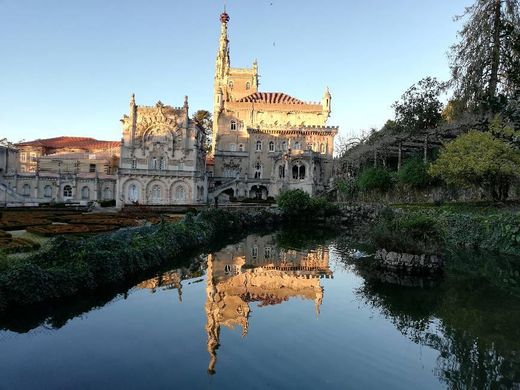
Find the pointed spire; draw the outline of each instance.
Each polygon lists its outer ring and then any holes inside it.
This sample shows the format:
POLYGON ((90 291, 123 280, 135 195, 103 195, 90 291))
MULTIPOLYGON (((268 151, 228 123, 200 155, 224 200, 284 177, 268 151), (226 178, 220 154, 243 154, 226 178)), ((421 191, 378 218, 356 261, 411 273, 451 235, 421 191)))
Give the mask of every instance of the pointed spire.
POLYGON ((229 22, 230 18, 225 10, 220 16, 221 28, 221 32, 219 42, 219 49, 217 55, 216 73, 216 77, 223 78, 227 71, 230 65, 229 53, 229 49, 228 44, 229 42, 227 34, 227 23, 229 22))
POLYGON ((131 106, 135 106, 135 95, 136 94, 132 93, 130 103, 131 106))

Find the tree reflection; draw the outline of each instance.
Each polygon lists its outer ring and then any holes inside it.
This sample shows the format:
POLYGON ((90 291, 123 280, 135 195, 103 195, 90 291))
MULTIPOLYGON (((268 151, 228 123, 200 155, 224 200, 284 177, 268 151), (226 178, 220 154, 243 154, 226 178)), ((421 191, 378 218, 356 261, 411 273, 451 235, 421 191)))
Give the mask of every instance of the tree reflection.
POLYGON ((373 268, 370 261, 357 261, 348 254, 349 243, 339 241, 338 246, 343 261, 364 277, 364 284, 355 292, 364 302, 378 309, 403 334, 416 343, 433 348, 439 352, 434 374, 450 388, 520 388, 520 299, 510 280, 494 280, 485 276, 510 275, 518 265, 518 259, 505 259, 483 254, 453 254, 446 261, 449 265, 443 280, 422 279, 392 274, 373 268), (482 272, 477 272, 478 264, 486 266, 482 272))

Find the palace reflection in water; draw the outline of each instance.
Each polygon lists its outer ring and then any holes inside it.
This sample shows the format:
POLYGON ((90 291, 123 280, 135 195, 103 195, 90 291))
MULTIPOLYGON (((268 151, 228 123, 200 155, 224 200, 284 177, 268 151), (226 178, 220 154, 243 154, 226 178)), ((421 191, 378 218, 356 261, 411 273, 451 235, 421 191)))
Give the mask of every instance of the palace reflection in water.
POLYGON ((277 248, 274 235, 261 236, 251 235, 245 240, 235 245, 231 245, 216 253, 209 255, 207 261, 207 294, 205 308, 207 318, 206 327, 210 360, 207 373, 214 374, 215 370, 221 325, 232 329, 238 326, 242 329, 242 336, 247 335, 251 310, 250 303, 257 302, 257 307, 280 304, 296 297, 314 301, 317 316, 323 299, 323 288, 320 284, 320 278, 332 278, 332 272, 329 267, 329 252, 327 248, 322 247, 309 251, 277 248))

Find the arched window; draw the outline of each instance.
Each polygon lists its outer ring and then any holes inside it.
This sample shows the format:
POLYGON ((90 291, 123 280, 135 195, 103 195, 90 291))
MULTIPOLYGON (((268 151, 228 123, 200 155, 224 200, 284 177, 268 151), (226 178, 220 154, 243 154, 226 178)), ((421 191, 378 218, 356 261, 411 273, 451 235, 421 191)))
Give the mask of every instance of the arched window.
POLYGON ((254 167, 254 178, 257 179, 261 179, 262 177, 262 164, 261 166, 260 162, 257 162, 254 167))
POLYGON ((90 197, 90 191, 89 187, 85 186, 84 186, 81 191, 81 196, 83 200, 88 200, 90 197))
POLYGON ((128 189, 128 197, 129 201, 133 202, 137 202, 139 198, 139 192, 138 188, 136 184, 131 184, 128 189))
POLYGON ((237 130, 237 122, 235 120, 231 120, 230 125, 230 130, 235 131, 237 130))
POLYGON ((29 197, 31 194, 31 186, 28 184, 24 184, 22 188, 22 195, 26 197, 29 197))
POLYGON ((50 185, 46 185, 44 188, 44 197, 47 198, 51 198, 52 196, 52 187, 50 185))
POLYGON ((151 197, 153 201, 159 201, 161 198, 161 190, 160 186, 156 184, 156 185, 153 186, 151 190, 151 197))
POLYGON ((230 89, 233 89, 234 85, 233 81, 231 79, 229 82, 228 80, 228 85, 230 89))
POLYGON ((294 149, 299 150, 300 148, 300 142, 296 141, 294 144, 294 149))
POLYGON ((275 145, 273 141, 270 141, 269 144, 269 152, 274 152, 275 150, 275 145))
POLYGON ((282 147, 282 151, 286 151, 287 149, 287 145, 285 141, 281 143, 282 147))
POLYGON ((304 164, 302 163, 297 163, 293 165, 292 170, 292 178, 295 180, 304 180, 306 175, 306 169, 304 164))
POLYGON ((264 258, 266 259, 270 259, 271 257, 271 247, 265 247, 264 250, 264 258))
POLYGON ((285 165, 280 165, 278 168, 279 178, 283 179, 284 177, 285 179, 285 165))
POLYGON ((160 170, 164 170, 165 168, 165 161, 164 157, 161 157, 159 161, 159 168, 160 170))
POLYGON ((326 153, 326 149, 325 144, 322 143, 320 146, 320 151, 323 155, 324 154, 326 153))
POLYGON ((252 249, 252 253, 251 253, 253 258, 257 258, 258 256, 258 248, 257 246, 253 246, 252 249))
POLYGON ((69 185, 67 185, 63 187, 63 197, 67 198, 68 197, 72 197, 72 187, 69 185))
POLYGON ((186 196, 185 190, 183 186, 181 185, 180 185, 176 187, 175 194, 175 198, 180 201, 185 200, 186 196))
POLYGON ((103 191, 103 198, 106 200, 111 200, 112 198, 112 192, 110 188, 106 187, 105 188, 103 191))
POLYGON ((236 151, 236 144, 234 143, 232 143, 228 146, 230 147, 230 151, 236 151))
POLYGON ((301 165, 299 168, 299 180, 304 180, 305 178, 306 172, 305 165, 301 165))
POLYGON ((258 151, 261 151, 262 149, 262 142, 259 140, 257 140, 256 143, 256 149, 254 150, 258 151))
POLYGON ((150 169, 156 170, 158 167, 158 163, 157 158, 153 157, 151 160, 150 165, 150 169))
POLYGON ((137 161, 136 159, 132 159, 131 166, 132 169, 136 169, 137 167, 137 161))
POLYGON ((251 84, 248 80, 248 82, 246 82, 246 90, 249 90, 251 88, 251 84))
POLYGON ((292 168, 292 178, 296 180, 298 179, 298 166, 296 165, 295 164, 292 168))
POLYGON ((241 142, 238 147, 239 147, 239 151, 242 152, 244 151, 244 146, 241 142))

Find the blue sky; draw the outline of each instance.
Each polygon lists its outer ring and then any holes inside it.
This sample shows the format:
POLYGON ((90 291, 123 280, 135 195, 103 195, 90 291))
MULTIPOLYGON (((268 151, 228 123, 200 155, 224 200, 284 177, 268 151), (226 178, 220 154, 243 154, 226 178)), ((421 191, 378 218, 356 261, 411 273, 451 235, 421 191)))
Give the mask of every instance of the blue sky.
MULTIPOLYGON (((212 85, 219 30, 219 15, 225 2, 218 0, 87 0, 0 0, 0 136, 15 141, 66 135, 78 135, 117 140, 121 137, 120 117, 127 112, 130 95, 135 92, 137 104, 152 105, 158 100, 174 106, 181 106, 185 95, 189 96, 191 110, 212 108, 212 85)), ((390 106, 412 84, 428 74, 444 80, 449 78, 447 51, 456 40, 456 32, 461 26, 453 21, 453 16, 461 13, 472 0, 313 0, 227 0, 226 5, 231 18, 229 28, 232 67, 250 66, 254 59, 258 58, 261 90, 285 92, 303 100, 320 101, 326 86, 330 88, 333 99, 333 113, 328 123, 340 126, 342 135, 348 136, 373 127, 379 127, 394 114, 390 106)))

